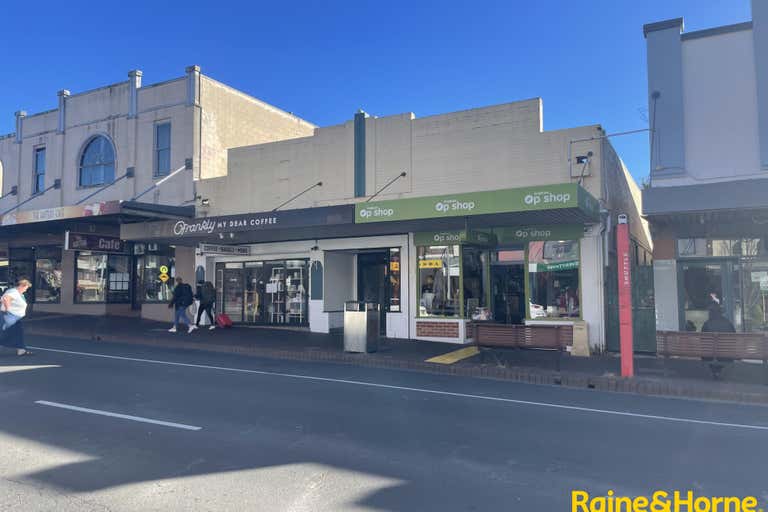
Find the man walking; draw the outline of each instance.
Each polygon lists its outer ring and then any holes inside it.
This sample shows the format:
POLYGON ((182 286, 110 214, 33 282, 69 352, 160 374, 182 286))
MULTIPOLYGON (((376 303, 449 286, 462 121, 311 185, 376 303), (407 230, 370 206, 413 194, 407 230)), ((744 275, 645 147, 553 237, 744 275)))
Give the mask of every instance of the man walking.
POLYGON ((197 326, 193 324, 187 310, 187 308, 194 303, 193 293, 190 285, 183 282, 182 277, 175 277, 176 286, 174 288, 169 308, 174 308, 174 323, 173 327, 169 329, 169 332, 175 333, 180 320, 188 326, 188 334, 195 330, 197 326))
POLYGON ((216 328, 215 321, 212 311, 214 304, 216 295, 215 288, 210 281, 205 281, 200 288, 200 292, 197 297, 200 302, 197 312, 197 316, 195 326, 199 327, 203 312, 207 313, 210 324, 209 330, 213 330, 216 328))

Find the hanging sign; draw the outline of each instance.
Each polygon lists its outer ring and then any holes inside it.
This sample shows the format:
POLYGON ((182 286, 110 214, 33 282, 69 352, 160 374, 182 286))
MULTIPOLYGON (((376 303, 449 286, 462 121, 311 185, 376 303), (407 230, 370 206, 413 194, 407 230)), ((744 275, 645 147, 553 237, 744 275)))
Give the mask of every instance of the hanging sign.
POLYGON ((159 270, 161 274, 167 274, 168 272, 168 267, 164 265, 163 265, 159 267, 159 270))
POLYGON ((66 230, 65 235, 65 250, 91 251, 115 253, 124 253, 126 250, 126 245, 124 241, 116 237, 88 234, 72 233, 66 230))
POLYGON ((169 279, 169 277, 167 273, 161 273, 158 277, 160 281, 164 283, 168 281, 169 279))

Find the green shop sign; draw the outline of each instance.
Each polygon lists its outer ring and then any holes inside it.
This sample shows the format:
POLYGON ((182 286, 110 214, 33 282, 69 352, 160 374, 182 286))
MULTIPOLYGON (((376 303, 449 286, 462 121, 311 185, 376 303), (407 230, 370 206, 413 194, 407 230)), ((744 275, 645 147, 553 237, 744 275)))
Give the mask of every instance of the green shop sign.
POLYGON ((531 271, 540 272, 546 272, 570 270, 579 268, 579 261, 564 261, 562 262, 550 263, 546 264, 542 263, 534 264, 531 265, 531 271))
POLYGON ((516 243, 530 241, 555 240, 577 240, 582 238, 584 233, 584 229, 582 225, 550 225, 548 226, 503 227, 499 228, 493 228, 493 233, 497 238, 500 243, 516 243))
POLYGON ((472 230, 468 232, 465 230, 451 230, 447 231, 423 232, 414 233, 414 242, 416 246, 444 245, 463 244, 470 243, 488 245, 495 243, 495 237, 491 234, 484 232, 472 230))
POLYGON ((579 208, 591 215, 597 216, 599 209, 598 201, 577 184, 573 183, 559 184, 490 191, 476 192, 363 203, 355 204, 355 223, 367 223, 419 219, 454 217, 489 214, 548 210, 556 209, 579 208))

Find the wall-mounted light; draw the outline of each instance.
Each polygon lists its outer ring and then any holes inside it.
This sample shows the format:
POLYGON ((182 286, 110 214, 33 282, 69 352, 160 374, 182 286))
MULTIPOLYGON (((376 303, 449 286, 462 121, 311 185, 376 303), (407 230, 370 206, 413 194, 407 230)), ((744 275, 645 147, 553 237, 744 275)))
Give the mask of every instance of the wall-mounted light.
POLYGON ((207 207, 210 205, 210 201, 209 198, 201 198, 200 202, 202 207, 207 207))

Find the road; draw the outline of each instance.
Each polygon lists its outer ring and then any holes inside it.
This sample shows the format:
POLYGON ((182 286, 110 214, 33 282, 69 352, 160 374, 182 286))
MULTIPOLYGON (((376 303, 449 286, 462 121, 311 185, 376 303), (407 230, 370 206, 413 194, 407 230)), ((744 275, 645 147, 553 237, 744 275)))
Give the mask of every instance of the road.
POLYGON ((319 363, 302 363, 57 339, 30 338, 30 344, 41 348, 34 357, 0 356, 0 510, 113 511, 154 510, 324 511, 349 510, 403 511, 570 510, 570 490, 583 489, 595 494, 646 495, 657 489, 691 489, 704 495, 756 495, 764 506, 768 498, 768 407, 660 398, 319 363))

